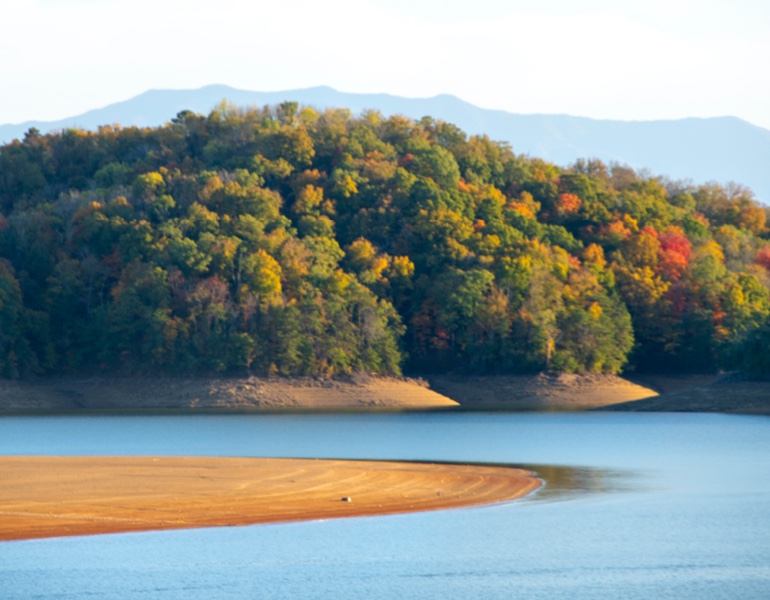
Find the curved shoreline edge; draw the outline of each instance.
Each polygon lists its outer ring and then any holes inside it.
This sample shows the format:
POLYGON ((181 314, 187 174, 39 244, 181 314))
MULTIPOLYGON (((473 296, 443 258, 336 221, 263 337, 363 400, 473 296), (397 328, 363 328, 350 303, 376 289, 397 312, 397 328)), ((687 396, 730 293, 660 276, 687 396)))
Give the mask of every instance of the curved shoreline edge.
POLYGON ((433 375, 428 380, 358 374, 344 379, 293 378, 152 376, 142 377, 53 377, 20 381, 0 379, 0 415, 83 414, 186 414, 213 413, 427 411, 559 411, 616 410, 671 412, 720 412, 770 415, 770 380, 745 379, 735 374, 713 375, 645 375, 625 377, 595 374, 542 374, 536 375, 505 375, 471 376, 433 375))
POLYGON ((0 379, 0 414, 21 414, 92 412, 98 413, 179 411, 200 412, 370 411, 431 410, 580 410, 658 395, 655 391, 616 376, 608 375, 458 376, 432 376, 428 380, 358 374, 347 379, 228 377, 95 377, 91 378, 55 377, 18 381, 0 379))
POLYGON ((0 541, 111 533, 228 526, 392 514, 454 508, 509 501, 523 497, 541 486, 542 482, 529 471, 512 467, 442 463, 309 459, 196 457, 80 457, 0 456, 0 541))

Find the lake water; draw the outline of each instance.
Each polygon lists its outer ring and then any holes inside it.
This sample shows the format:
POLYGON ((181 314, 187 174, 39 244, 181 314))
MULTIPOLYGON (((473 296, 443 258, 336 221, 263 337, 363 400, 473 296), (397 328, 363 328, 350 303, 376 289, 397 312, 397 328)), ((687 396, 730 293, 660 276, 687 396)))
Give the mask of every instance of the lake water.
POLYGON ((496 598, 770 599, 770 417, 691 414, 590 413, 570 414, 433 413, 427 414, 25 417, 0 417, 0 454, 97 455, 195 455, 369 458, 509 463, 531 465, 549 482, 543 490, 522 501, 481 507, 416 514, 241 527, 68 538, 0 543, 0 599, 85 598, 155 599, 308 598, 363 599, 496 598))

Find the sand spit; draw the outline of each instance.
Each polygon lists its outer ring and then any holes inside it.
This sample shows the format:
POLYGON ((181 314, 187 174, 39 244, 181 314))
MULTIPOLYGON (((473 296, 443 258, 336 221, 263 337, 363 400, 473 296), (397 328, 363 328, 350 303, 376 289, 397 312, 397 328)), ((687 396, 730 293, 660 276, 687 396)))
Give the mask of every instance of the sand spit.
POLYGON ((400 513, 451 508, 513 500, 535 490, 541 482, 525 470, 504 467, 371 461, 293 459, 170 457, 49 457, 13 456, 0 459, 0 541, 108 533, 237 525, 400 513))
POLYGON ((0 380, 0 412, 60 410, 149 410, 156 409, 243 410, 247 411, 307 409, 312 410, 359 409, 426 409, 456 407, 456 402, 430 389, 423 380, 360 375, 347 379, 228 377, 140 377, 48 378, 25 381, 0 380))
POLYGON ((431 388, 457 401, 463 408, 542 411, 555 410, 582 410, 656 396, 658 392, 615 375, 540 374, 533 376, 452 376, 444 375, 430 377, 431 388))

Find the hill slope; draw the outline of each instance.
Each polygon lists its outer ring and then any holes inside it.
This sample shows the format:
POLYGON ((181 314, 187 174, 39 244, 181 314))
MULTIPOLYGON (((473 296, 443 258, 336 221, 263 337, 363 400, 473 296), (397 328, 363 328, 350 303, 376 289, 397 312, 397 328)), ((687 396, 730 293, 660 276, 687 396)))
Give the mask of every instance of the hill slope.
POLYGON ((123 373, 237 373, 297 376, 420 373, 512 374, 546 371, 615 374, 628 364, 639 370, 713 371, 722 367, 770 374, 770 231, 766 225, 768 211, 748 195, 715 185, 682 187, 626 168, 587 161, 566 169, 523 155, 443 121, 367 113, 353 119, 348 109, 318 111, 290 102, 262 109, 222 105, 206 116, 187 111, 158 128, 101 128, 97 133, 72 129, 45 135, 30 133, 25 140, 0 147, 0 375, 123 373))

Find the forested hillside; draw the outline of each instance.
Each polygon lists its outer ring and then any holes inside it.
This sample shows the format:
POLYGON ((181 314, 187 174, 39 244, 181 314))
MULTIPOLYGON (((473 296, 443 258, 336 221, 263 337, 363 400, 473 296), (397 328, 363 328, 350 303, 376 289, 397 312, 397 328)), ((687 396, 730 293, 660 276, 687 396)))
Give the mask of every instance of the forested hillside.
POLYGON ((206 116, 185 111, 161 128, 103 127, 96 133, 73 130, 43 136, 31 129, 23 140, 0 147, 0 374, 13 377, 34 373, 242 371, 284 375, 422 372, 516 373, 546 370, 615 373, 622 369, 707 371, 725 367, 770 372, 770 250, 765 209, 741 186, 693 186, 637 173, 622 166, 584 160, 565 170, 482 137, 468 137, 454 125, 426 118, 418 121, 368 112, 355 119, 347 110, 316 111, 286 102, 273 108, 241 109, 223 104, 206 116))

